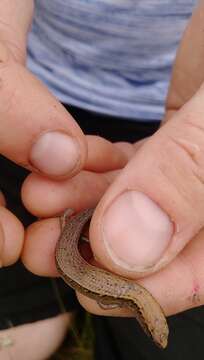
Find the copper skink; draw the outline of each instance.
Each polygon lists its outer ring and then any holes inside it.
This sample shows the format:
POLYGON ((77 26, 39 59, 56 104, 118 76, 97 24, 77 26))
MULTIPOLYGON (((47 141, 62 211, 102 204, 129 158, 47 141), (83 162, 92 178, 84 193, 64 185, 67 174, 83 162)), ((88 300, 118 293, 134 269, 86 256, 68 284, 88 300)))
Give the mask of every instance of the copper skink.
POLYGON ((90 219, 93 213, 93 209, 88 209, 70 217, 70 215, 65 213, 62 222, 62 231, 59 239, 57 243, 55 257, 56 261, 56 265, 60 275, 68 285, 83 294, 91 298, 96 300, 101 307, 106 309, 116 307, 126 308, 131 309, 133 315, 138 321, 147 335, 149 335, 157 345, 163 348, 167 347, 168 335, 168 325, 164 314, 160 306, 150 293, 140 285, 135 282, 89 264, 81 255, 78 248, 78 243, 82 234, 83 229, 85 225, 90 219))

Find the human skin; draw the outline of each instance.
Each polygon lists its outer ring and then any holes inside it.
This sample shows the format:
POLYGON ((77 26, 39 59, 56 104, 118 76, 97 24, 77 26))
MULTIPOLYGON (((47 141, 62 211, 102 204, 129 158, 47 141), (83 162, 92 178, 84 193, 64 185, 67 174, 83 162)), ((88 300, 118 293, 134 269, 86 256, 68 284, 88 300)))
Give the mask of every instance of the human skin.
MULTIPOLYGON (((203 128, 204 104, 203 33, 204 4, 202 0, 196 9, 183 38, 176 60, 166 105, 166 122, 155 134, 141 145, 126 167, 119 173, 107 173, 97 177, 95 173, 82 172, 71 180, 59 184, 54 181, 41 180, 38 175, 31 175, 25 182, 22 193, 24 201, 29 210, 42 217, 46 217, 49 209, 49 217, 68 207, 78 210, 98 203, 90 228, 90 241, 95 258, 100 265, 114 272, 136 280, 149 289, 165 310, 166 315, 174 314, 204 303, 204 290, 203 285, 204 270, 202 258, 203 250, 203 204, 201 200, 203 196, 203 149, 204 145, 203 128), (47 204, 38 201, 46 188, 51 197, 47 204), (138 224, 138 216, 143 226, 134 229, 134 222, 138 224), (86 194, 82 185, 86 183, 86 194), (89 185, 87 185, 87 177, 89 177, 89 185), (93 191, 93 183, 97 191, 93 191), (101 187, 102 191, 97 190, 101 187)), ((57 219, 46 219, 28 228, 23 259, 28 268, 39 274, 56 274, 53 258, 54 247, 59 234, 57 219), (45 267, 37 254, 37 243, 43 240, 50 264, 45 267)), ((96 303, 79 295, 81 302, 89 311, 100 314, 108 313, 98 308, 96 303)), ((124 315, 124 311, 115 309, 108 314, 124 315)))
MULTIPOLYGON (((127 151, 123 152, 104 139, 96 137, 86 138, 76 123, 59 102, 55 99, 41 82, 37 79, 25 68, 26 50, 26 38, 32 18, 33 8, 33 1, 29 0, 14 1, 8 0, 1 0, 0 27, 0 131, 0 153, 11 160, 35 173, 57 179, 68 178, 79 172, 82 167, 91 168, 97 162, 96 169, 103 171, 115 169, 124 166, 128 158, 127 151), (92 156, 92 147, 96 148, 92 156), (53 158, 50 164, 49 158, 53 158), (89 148, 89 155, 86 154, 89 148)), ((1 349, 0 354, 0 359, 4 360, 15 355, 16 360, 30 359, 37 360, 48 358, 52 352, 56 350, 63 339, 71 320, 70 314, 64 314, 56 317, 6 330, 0 331, 0 337, 11 336, 14 342, 11 348, 1 349)), ((11 212, 6 209, 6 200, 0 191, 0 266, 6 266, 11 265, 19 259, 22 251, 24 239, 24 232, 23 225, 11 212)))
MULTIPOLYGON (((1 118, 0 125, 0 153, 9 159, 35 173, 55 179, 64 179, 71 178, 83 168, 90 169, 96 166, 95 171, 105 171, 120 168, 126 164, 128 158, 127 151, 123 152, 104 139, 97 137, 85 137, 77 124, 71 116, 59 102, 40 81, 31 74, 25 67, 26 51, 26 39, 32 18, 33 8, 33 1, 29 0, 14 1, 2 0, 1 4, 0 27, 0 114, 1 118)), ((3 245, 5 250, 1 252, 1 259, 2 265, 9 265, 18 259, 22 248, 23 240, 23 229, 18 220, 6 210, 2 210, 4 214, 4 220, 1 215, 2 235, 4 229, 4 237, 0 235, 0 241, 3 245), (18 231, 10 231, 9 236, 9 242, 7 234, 10 222, 18 226, 18 231), (7 249, 10 243, 15 244, 11 250, 7 249), (6 222, 7 215, 11 217, 6 222)), ((1 194, 0 199, 3 205, 5 200, 1 194)))
MULTIPOLYGON (((158 132, 140 146, 136 145, 135 155, 131 156, 135 146, 122 143, 112 146, 112 152, 118 150, 123 158, 123 165, 118 160, 117 167, 110 166, 104 161, 108 157, 100 158, 101 173, 99 175, 97 156, 93 155, 92 162, 87 161, 87 143, 91 144, 91 138, 86 141, 81 132, 71 118, 46 89, 23 68, 15 62, 9 63, 11 67, 2 66, 2 73, 10 81, 17 76, 16 65, 28 89, 26 93, 22 91, 22 101, 29 104, 29 110, 24 111, 19 105, 21 98, 21 88, 17 93, 12 91, 12 86, 2 92, 5 106, 1 113, 7 115, 8 125, 4 120, 0 133, 8 135, 9 142, 3 142, 0 149, 3 154, 17 163, 34 171, 26 180, 22 190, 22 197, 28 209, 37 216, 48 218, 32 225, 27 229, 22 258, 27 268, 38 274, 56 276, 56 269, 54 263, 54 248, 60 231, 57 219, 53 217, 69 206, 77 210, 98 204, 91 224, 90 235, 91 244, 95 257, 100 264, 114 272, 137 280, 153 293, 164 309, 167 316, 204 303, 204 291, 203 284, 204 270, 202 258, 203 250, 203 205, 201 200, 203 195, 203 165, 202 155, 204 144, 202 119, 204 114, 204 106, 203 33, 202 28, 204 13, 204 2, 201 0, 187 29, 178 53, 167 101, 166 122, 158 132), (56 129, 72 135, 77 141, 80 156, 73 171, 73 161, 63 165, 60 160, 60 168, 51 168, 45 149, 40 140, 40 147, 36 150, 36 141, 42 132, 56 129), (14 144, 10 128, 21 119, 22 128, 17 129, 21 142, 14 144), (41 92, 39 98, 35 99, 42 107, 38 114, 32 95, 36 91, 41 92), (143 228, 139 228, 139 235, 133 225, 139 215, 142 219, 143 228), (115 170, 124 167, 124 155, 127 151, 132 158, 122 171, 115 170), (124 250, 123 243, 124 238, 128 241, 131 254, 124 250), (29 115, 30 120, 25 133, 22 129, 29 115), (128 224, 127 214, 134 214, 132 223, 128 224), (148 253, 148 247, 153 244, 155 252, 148 253), (42 201, 45 190, 47 195, 47 202, 42 201), (41 242, 41 255, 37 248, 41 242), (150 229, 151 236, 143 230, 150 229), (44 260, 45 253, 48 260, 45 265, 44 260), (151 227, 158 222, 159 228, 151 227), (126 206, 133 204, 133 210, 126 206), (34 151, 29 150, 34 143, 34 151), (28 159, 32 153, 32 162, 28 159), (41 177, 42 172, 48 177, 41 177), (137 239, 143 240, 138 245, 137 239), (59 178, 65 180, 57 182, 59 178), (86 192, 83 190, 86 183, 86 192), (136 209, 139 202, 140 208, 136 209), (142 249, 141 243, 145 245, 142 249)), ((90 312, 103 313, 95 303, 81 296, 80 301, 90 312)), ((57 160, 62 158, 70 151, 59 148, 57 160)), ((68 141, 72 155, 76 158, 72 141, 68 141)), ((124 312, 115 310, 108 313, 123 316, 124 312)), ((46 139, 49 145, 49 135, 46 139)), ((20 251, 23 242, 21 238, 20 251)))

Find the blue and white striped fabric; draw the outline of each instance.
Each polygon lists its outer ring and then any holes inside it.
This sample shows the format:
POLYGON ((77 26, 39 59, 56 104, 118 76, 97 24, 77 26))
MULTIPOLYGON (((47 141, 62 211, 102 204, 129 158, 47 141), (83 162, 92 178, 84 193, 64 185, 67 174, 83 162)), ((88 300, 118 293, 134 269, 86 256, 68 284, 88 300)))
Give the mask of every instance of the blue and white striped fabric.
POLYGON ((63 102, 97 112, 134 119, 150 120, 162 118, 164 110, 164 103, 167 91, 171 70, 177 47, 187 22, 197 1, 193 0, 51 0, 35 0, 35 12, 32 30, 29 37, 28 50, 28 67, 43 80, 57 97, 63 102))

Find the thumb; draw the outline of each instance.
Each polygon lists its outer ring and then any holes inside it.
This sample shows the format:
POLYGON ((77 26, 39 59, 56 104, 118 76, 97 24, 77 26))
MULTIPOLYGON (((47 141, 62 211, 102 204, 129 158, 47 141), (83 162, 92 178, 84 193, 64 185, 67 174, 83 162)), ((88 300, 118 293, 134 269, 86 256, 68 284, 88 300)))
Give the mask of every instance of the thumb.
POLYGON ((141 146, 135 156, 121 172, 119 176, 109 189, 101 201, 94 215, 90 231, 90 239, 95 256, 103 265, 116 272, 134 278, 158 270, 174 258, 203 226, 204 222, 204 160, 203 156, 204 150, 204 128, 203 124, 204 112, 204 87, 201 87, 195 96, 179 111, 155 134, 141 146))
POLYGON ((73 119, 64 108, 46 88, 42 83, 38 80, 21 64, 15 60, 7 46, 0 42, 0 119, 0 153, 16 163, 24 167, 51 177, 65 177, 72 176, 80 170, 85 162, 87 150, 86 145, 85 138, 80 129, 73 119))

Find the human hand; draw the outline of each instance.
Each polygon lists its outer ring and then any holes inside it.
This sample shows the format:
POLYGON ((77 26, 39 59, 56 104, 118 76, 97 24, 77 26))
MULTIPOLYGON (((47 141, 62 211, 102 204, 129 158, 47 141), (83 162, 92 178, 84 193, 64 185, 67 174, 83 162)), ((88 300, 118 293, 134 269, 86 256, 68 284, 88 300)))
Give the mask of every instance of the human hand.
MULTIPOLYGON (((1 4, 0 25, 0 115, 0 153, 17 164, 43 176, 58 178, 68 178, 79 172, 86 162, 87 154, 87 144, 85 138, 77 124, 58 101, 51 94, 42 83, 35 78, 25 67, 26 51, 26 38, 33 11, 33 0, 23 0, 19 3, 11 1, 2 0, 1 4)), ((23 228, 20 222, 4 206, 0 208, 0 264, 6 266, 16 261, 20 254, 23 243, 23 228)), ((0 204, 4 205, 4 199, 2 194, 0 204)))
MULTIPOLYGON (((46 182, 45 178, 58 180, 71 178, 83 168, 88 169, 94 168, 94 171, 106 171, 107 167, 101 160, 108 157, 108 170, 115 169, 122 166, 126 163, 126 155, 115 147, 112 152, 112 145, 102 139, 91 137, 86 139, 81 130, 69 113, 38 79, 25 68, 26 50, 26 37, 32 17, 33 5, 33 0, 24 0, 19 3, 3 0, 0 21, 0 61, 1 97, 0 110, 1 117, 0 126, 0 153, 17 164, 28 169, 34 174, 38 174, 36 178, 46 182), (94 162, 96 156, 98 163, 94 162), (112 154, 109 160, 110 150, 112 154)), ((1 198, 0 219, 0 245, 1 253, 0 260, 4 266, 13 263, 19 258, 23 244, 23 228, 19 220, 6 209, 4 195, 0 193, 1 198)))
MULTIPOLYGON (((19 108, 19 102, 13 103, 9 106, 9 110, 4 116, 0 125, 0 131, 2 138, 2 142, 0 146, 0 150, 3 155, 21 165, 31 170, 33 174, 38 174, 37 178, 42 180, 42 183, 48 181, 48 178, 58 180, 66 179, 73 176, 75 172, 79 171, 83 163, 84 169, 94 169, 95 172, 103 172, 107 170, 117 169, 125 165, 127 161, 127 157, 125 153, 118 148, 102 138, 92 136, 85 138, 78 126, 74 124, 74 120, 70 118, 70 123, 66 124, 69 115, 63 107, 53 98, 53 102, 56 102, 63 112, 61 114, 57 108, 57 114, 53 113, 54 118, 59 114, 59 118, 66 129, 76 127, 76 132, 75 136, 79 138, 79 143, 81 138, 84 145, 84 149, 81 145, 82 161, 77 161, 75 170, 69 169, 69 164, 74 155, 72 150, 63 152, 63 139, 58 139, 55 147, 52 128, 55 126, 55 121, 50 117, 51 123, 47 118, 47 133, 45 127, 41 138, 40 136, 39 147, 36 141, 33 146, 34 137, 33 132, 40 132, 43 126, 44 117, 38 116, 39 126, 36 128, 35 114, 30 114, 27 108, 27 116, 30 115, 33 121, 31 123, 24 113, 25 107, 19 108), (34 147, 34 154, 37 148, 37 162, 40 161, 41 170, 33 165, 29 159, 30 152, 32 152, 34 147), (65 166, 68 166, 67 174, 62 174, 58 172, 62 164, 63 167, 63 157, 65 161, 65 166), (45 147, 43 143, 42 137, 45 137, 45 147), (42 162, 41 154, 44 159, 42 162), (18 131, 20 126, 21 132, 18 131), (17 133, 17 141, 15 139, 17 133), (45 164, 45 171, 43 171, 45 164)), ((22 234, 18 241, 15 234, 15 240, 11 240, 11 247, 14 242, 18 250, 17 252, 14 245, 11 250, 12 256, 12 263, 18 259, 22 246, 22 234)), ((4 259, 3 264, 6 265, 10 264, 11 262, 4 259)), ((41 95, 46 94, 47 89, 43 89, 41 95)), ((65 148, 69 139, 64 141, 65 148)), ((25 77, 31 75, 25 71, 25 77)), ((63 138, 67 135, 63 132, 63 138)), ((35 179, 34 175, 29 178, 35 179)), ((29 99, 29 93, 27 90, 27 95, 29 99)), ((15 83, 10 86, 16 86, 15 83)), ((30 82, 28 82, 28 87, 30 86, 30 82)), ((52 116, 52 107, 50 110, 52 116)), ((6 238, 5 246, 8 240, 6 238)), ((32 82, 31 86, 33 90, 32 82)))
MULTIPOLYGON (((203 169, 202 152, 203 146, 202 126, 204 89, 198 87, 202 84, 204 77, 202 62, 204 52, 202 44, 203 5, 200 4, 187 30, 178 54, 167 104, 166 118, 171 119, 153 136, 142 146, 133 158, 108 189, 99 204, 94 215, 90 231, 90 240, 95 257, 100 264, 114 272, 135 279, 147 288, 158 300, 164 309, 167 315, 173 314, 204 303, 204 291, 202 284, 204 273, 202 257, 203 251, 203 207, 202 203, 203 187, 203 169), (192 51, 193 46, 194 62, 189 55, 192 51)), ((80 296, 80 300, 87 309, 93 312, 107 314, 100 309, 95 302, 80 296)), ((33 242, 28 240, 24 253, 25 263, 36 273, 37 263, 28 259, 28 250, 33 242)), ((57 234, 50 226, 50 239, 53 239, 54 245, 48 246, 46 255, 51 259, 53 255, 57 234)), ((38 261, 39 273, 50 273, 51 261, 47 268, 38 261)), ((34 239, 39 229, 34 227, 29 230, 27 239, 34 239)), ((107 313, 111 314, 124 315, 124 311, 115 309, 107 313)), ((40 240, 47 235, 47 228, 45 233, 41 233, 40 240)), ((54 274, 54 263, 52 273, 54 274)))
MULTIPOLYGON (((203 82, 204 78, 203 61, 204 55, 203 36, 204 5, 201 1, 187 29, 179 50, 175 66, 167 103, 166 124, 144 144, 106 192, 95 212, 91 225, 90 236, 93 251, 98 262, 113 272, 135 279, 149 290, 159 302, 167 315, 173 314, 204 304, 204 289, 203 284, 204 270, 203 261, 204 245, 203 241, 204 233, 203 229, 204 219, 203 197, 204 193, 203 182, 203 172, 204 168, 203 157, 204 140, 203 136, 204 96, 204 89, 203 82)), ((100 309, 96 303, 79 295, 82 304, 90 311, 101 314, 108 314, 100 309)), ((115 309, 108 313, 122 316, 128 313, 120 309, 115 309)))
MULTIPOLYGON (((106 192, 95 212, 90 231, 90 239, 95 257, 100 264, 111 271, 136 280, 150 291, 162 306, 167 316, 204 304, 204 294, 203 279, 204 275, 203 258, 203 212, 203 167, 202 154, 204 145, 202 119, 204 114, 203 105, 204 89, 202 85, 204 79, 203 62, 204 55, 202 26, 204 17, 204 6, 201 2, 186 32, 179 50, 167 102, 166 120, 169 120, 137 153, 106 192)), ((94 301, 78 295, 82 305, 92 312, 105 315, 128 315, 126 311, 119 309, 108 311, 102 311, 94 301)))
POLYGON ((119 143, 113 144, 106 140, 97 136, 87 136, 88 150, 88 155, 84 170, 71 179, 67 179, 62 181, 57 181, 54 179, 43 178, 37 174, 30 174, 26 179, 22 187, 22 197, 24 204, 29 211, 37 217, 42 219, 32 224, 27 228, 24 248, 22 254, 22 259, 26 267, 31 271, 39 275, 54 276, 58 275, 55 264, 55 251, 56 243, 60 233, 59 219, 55 217, 61 215, 68 207, 77 212, 85 208, 95 207, 107 188, 134 153, 135 149, 133 145, 126 143, 119 143))

